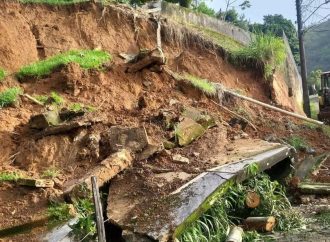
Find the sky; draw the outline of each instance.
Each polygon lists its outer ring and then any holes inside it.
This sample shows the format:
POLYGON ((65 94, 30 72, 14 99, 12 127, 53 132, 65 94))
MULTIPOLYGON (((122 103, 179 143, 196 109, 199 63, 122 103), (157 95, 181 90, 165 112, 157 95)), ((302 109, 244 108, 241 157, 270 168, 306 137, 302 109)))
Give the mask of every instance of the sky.
MULTIPOLYGON (((252 7, 240 12, 244 14, 248 20, 249 20, 253 23, 256 22, 263 23, 263 15, 274 14, 282 14, 286 18, 291 19, 295 24, 296 18, 296 13, 295 0, 250 0, 252 7)), ((211 7, 217 11, 221 9, 225 11, 225 0, 206 0, 207 4, 211 7)), ((329 8, 320 10, 319 14, 323 16, 330 12, 330 5, 329 8)), ((241 0, 237 2, 242 2, 241 0)))
MULTIPOLYGON (((290 19, 295 22, 296 18, 296 14, 295 1, 293 0, 250 0, 252 7, 241 12, 245 14, 246 18, 252 22, 258 22, 263 23, 263 16, 269 14, 282 14, 286 18, 290 19)), ((211 7, 217 11, 220 9, 225 10, 225 0, 207 0, 207 4, 211 7)))

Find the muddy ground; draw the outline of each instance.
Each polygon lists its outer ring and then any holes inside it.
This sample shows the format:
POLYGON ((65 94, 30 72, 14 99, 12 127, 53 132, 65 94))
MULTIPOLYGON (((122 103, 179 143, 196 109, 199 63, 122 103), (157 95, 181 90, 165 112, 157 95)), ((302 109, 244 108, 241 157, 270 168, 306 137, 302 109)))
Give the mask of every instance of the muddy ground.
MULTIPOLYGON (((69 182, 80 177, 101 162, 110 153, 100 144, 100 154, 95 156, 91 147, 84 141, 83 137, 101 136, 112 126, 144 127, 151 143, 159 147, 173 136, 173 130, 164 129, 160 113, 165 110, 173 115, 175 119, 180 119, 180 113, 186 107, 193 107, 215 117, 217 125, 207 130, 203 137, 185 148, 176 148, 170 151, 160 150, 157 154, 142 160, 135 159, 131 170, 139 170, 139 182, 144 184, 145 189, 160 189, 164 195, 173 191, 182 184, 178 182, 169 187, 159 187, 149 177, 150 173, 159 173, 171 171, 179 171, 195 174, 219 164, 214 160, 207 159, 210 155, 234 152, 238 147, 231 147, 233 140, 248 139, 252 142, 259 139, 275 142, 286 142, 290 136, 299 136, 315 151, 315 155, 321 154, 329 150, 330 138, 321 130, 284 115, 229 97, 224 102, 225 106, 251 121, 257 128, 257 130, 226 112, 211 101, 212 99, 199 92, 183 92, 178 82, 165 72, 154 72, 149 69, 134 73, 126 73, 128 65, 118 56, 119 52, 136 53, 141 48, 154 48, 156 44, 156 24, 140 12, 135 19, 131 9, 122 6, 108 7, 104 12, 99 6, 88 3, 71 6, 56 7, 40 5, 23 5, 9 1, 0 1, 0 34, 0 66, 9 71, 10 75, 0 85, 0 90, 13 86, 19 86, 29 95, 46 95, 55 90, 69 103, 81 103, 94 106, 96 110, 91 116, 101 119, 92 125, 77 128, 61 134, 37 137, 36 131, 29 129, 28 122, 31 116, 43 112, 44 108, 23 97, 15 107, 8 107, 0 110, 0 171, 15 171, 30 177, 39 178, 50 166, 55 168, 60 172, 54 180, 55 184, 54 188, 39 189, 22 187, 14 184, 4 183, 0 185, 0 230, 44 218, 49 198, 60 196, 69 182), (74 63, 60 68, 47 77, 36 79, 27 79, 19 83, 13 74, 22 66, 70 49, 93 49, 99 48, 112 54, 114 60, 102 70, 84 70, 74 63), (172 161, 173 154, 180 154, 190 159, 190 164, 179 164, 172 161)), ((164 52, 168 60, 167 68, 176 72, 185 72, 218 82, 229 88, 242 91, 247 95, 267 103, 276 103, 281 107, 299 112, 300 108, 287 96, 272 98, 270 86, 257 71, 240 69, 229 64, 221 53, 211 49, 202 49, 200 45, 186 47, 183 43, 164 42, 164 52)), ((35 231, 28 236, 11 237, 12 241, 37 241, 40 231, 35 231)), ((309 155, 304 151, 297 151, 300 160, 309 155)))

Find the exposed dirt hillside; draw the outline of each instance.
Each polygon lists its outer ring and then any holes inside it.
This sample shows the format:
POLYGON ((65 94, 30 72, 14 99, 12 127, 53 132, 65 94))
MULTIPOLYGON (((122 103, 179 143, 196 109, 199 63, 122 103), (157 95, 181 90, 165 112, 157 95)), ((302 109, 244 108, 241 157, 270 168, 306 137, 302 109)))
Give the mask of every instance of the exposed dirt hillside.
MULTIPOLYGON (((183 108, 188 106, 203 110, 216 118, 217 127, 207 130, 205 136, 194 145, 183 148, 177 148, 172 152, 190 156, 193 151, 199 153, 199 157, 189 157, 193 162, 189 165, 177 165, 170 161, 171 153, 162 151, 145 162, 135 161, 133 166, 141 171, 141 180, 148 188, 153 181, 148 181, 148 173, 153 172, 148 163, 164 169, 181 170, 194 173, 214 166, 215 160, 210 160, 201 164, 210 154, 235 152, 235 147, 228 149, 233 140, 242 139, 267 139, 275 141, 295 135, 303 139, 319 153, 326 151, 330 145, 330 138, 320 130, 309 126, 290 118, 232 98, 227 98, 224 103, 227 107, 248 119, 257 127, 257 131, 222 110, 205 95, 199 92, 182 92, 181 85, 166 72, 153 71, 147 68, 135 73, 126 73, 128 65, 118 55, 122 53, 136 53, 143 48, 156 48, 156 34, 157 24, 147 16, 123 6, 110 6, 104 9, 100 6, 89 3, 69 6, 22 5, 11 1, 0 1, 0 65, 11 74, 0 84, 0 91, 13 86, 19 86, 29 95, 47 95, 52 91, 56 91, 69 103, 82 103, 94 106, 97 110, 84 116, 93 124, 84 126, 56 135, 40 136, 29 128, 28 122, 31 116, 43 112, 44 108, 23 97, 16 106, 0 109, 0 170, 18 171, 28 176, 39 178, 48 167, 55 167, 61 172, 55 179, 55 188, 36 190, 6 184, 0 186, 0 214, 2 218, 0 222, 0 229, 6 228, 43 217, 49 197, 60 194, 72 180, 79 178, 110 155, 110 151, 102 146, 102 142, 98 143, 100 152, 96 157, 86 139, 96 136, 102 138, 109 128, 116 125, 128 127, 144 127, 151 143, 161 147, 163 141, 173 137, 173 130, 165 130, 160 119, 160 111, 165 110, 178 120, 183 108), (70 49, 101 49, 111 53, 114 61, 105 64, 102 70, 86 70, 74 63, 62 66, 43 78, 28 78, 20 83, 13 74, 23 66, 70 49), (18 193, 12 194, 13 188, 18 193)), ((240 69, 229 64, 221 51, 204 43, 187 44, 189 37, 183 42, 163 42, 163 49, 168 61, 166 68, 176 72, 184 72, 220 83, 229 88, 235 89, 263 102, 277 104, 289 110, 299 110, 296 104, 287 96, 287 89, 280 77, 276 79, 284 94, 274 99, 271 88, 258 71, 240 69)), ((14 237, 19 241, 36 241, 39 234, 35 233, 28 237, 14 237)), ((165 188, 171 191, 181 184, 179 183, 172 187, 165 188)), ((307 153, 301 152, 298 156, 305 157, 307 153)))

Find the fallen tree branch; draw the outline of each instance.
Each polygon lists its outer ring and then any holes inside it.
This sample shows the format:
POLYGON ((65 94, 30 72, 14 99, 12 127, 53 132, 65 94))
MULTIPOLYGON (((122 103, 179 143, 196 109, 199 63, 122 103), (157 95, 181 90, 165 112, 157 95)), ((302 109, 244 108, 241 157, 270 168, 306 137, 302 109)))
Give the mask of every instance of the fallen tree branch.
MULTIPOLYGON (((249 97, 244 96, 228 90, 225 90, 223 91, 231 95, 242 99, 250 102, 264 107, 281 113, 286 114, 293 117, 306 121, 312 123, 319 125, 323 125, 325 123, 309 118, 308 118, 298 114, 284 110, 274 106, 264 103, 249 97)), ((215 83, 219 89, 223 89, 223 87, 217 83, 217 84, 215 83)))
POLYGON ((44 104, 31 96, 28 94, 23 94, 21 95, 27 98, 33 102, 39 105, 44 106, 44 104))
POLYGON ((222 105, 221 105, 213 100, 210 101, 212 102, 219 107, 231 114, 245 121, 246 122, 256 131, 258 130, 251 122, 242 116, 230 110, 222 105))

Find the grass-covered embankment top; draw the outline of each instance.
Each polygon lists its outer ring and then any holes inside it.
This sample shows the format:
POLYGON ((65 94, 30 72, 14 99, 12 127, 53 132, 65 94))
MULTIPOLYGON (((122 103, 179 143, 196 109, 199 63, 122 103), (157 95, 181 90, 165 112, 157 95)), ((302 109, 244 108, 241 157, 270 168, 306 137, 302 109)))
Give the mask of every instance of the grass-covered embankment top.
POLYGON ((81 67, 85 69, 100 68, 102 64, 111 60, 111 55, 105 51, 95 50, 72 50, 67 52, 56 55, 49 58, 29 65, 21 68, 17 74, 17 78, 21 79, 25 77, 42 77, 48 75, 56 68, 63 65, 73 62, 78 63, 81 67))
POLYGON ((44 4, 59 5, 73 4, 75 3, 86 2, 90 0, 18 0, 22 3, 40 3, 44 4))

